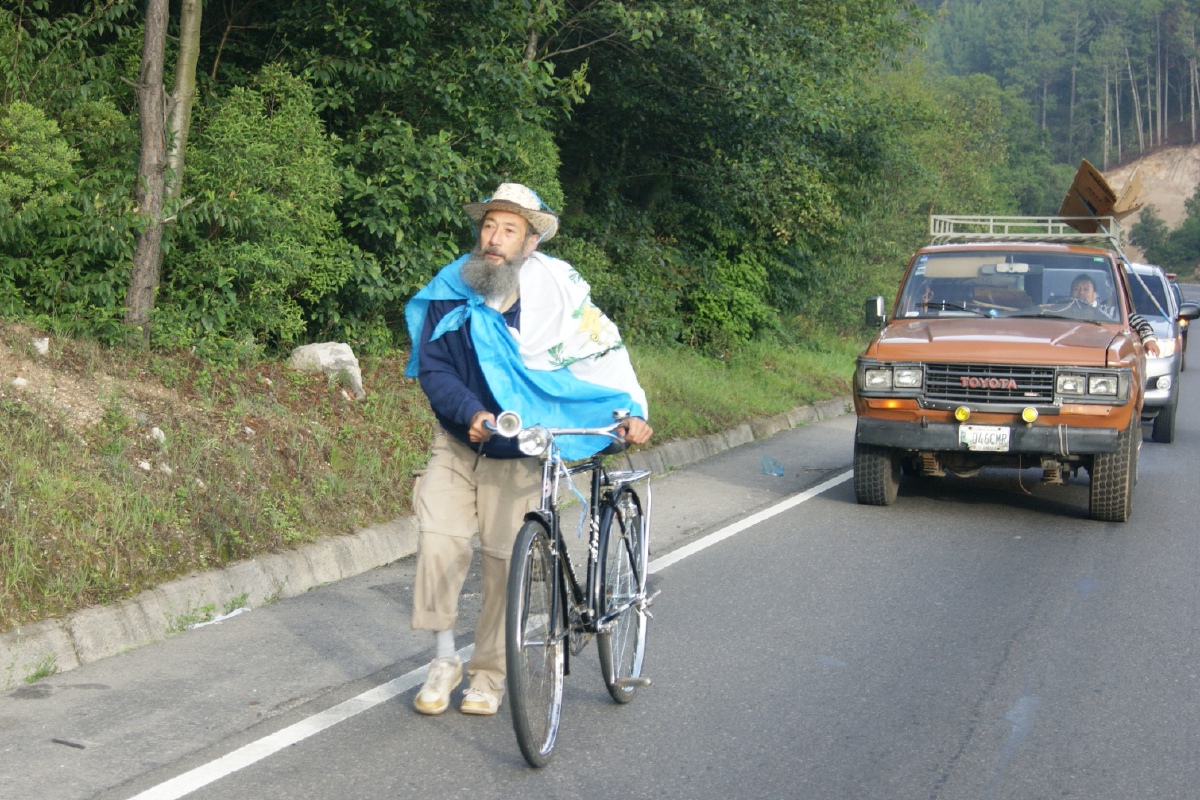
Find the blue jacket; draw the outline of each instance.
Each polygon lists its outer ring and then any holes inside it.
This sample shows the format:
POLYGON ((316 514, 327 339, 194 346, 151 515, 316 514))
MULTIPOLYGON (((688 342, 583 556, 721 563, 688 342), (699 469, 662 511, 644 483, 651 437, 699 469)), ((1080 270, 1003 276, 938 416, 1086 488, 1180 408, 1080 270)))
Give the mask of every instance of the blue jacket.
MULTIPOLYGON (((479 451, 479 444, 470 442, 468 433, 470 421, 477 412, 485 410, 498 415, 502 410, 489 389, 471 338, 469 317, 461 327, 446 332, 436 340, 431 341, 433 332, 440 320, 454 308, 466 304, 466 300, 431 300, 425 319, 419 354, 418 380, 429 400, 436 418, 446 431, 475 450, 479 451)), ((482 452, 492 458, 509 458, 526 457, 517 449, 516 440, 495 435, 484 443, 482 452)), ((503 316, 508 326, 519 330, 520 299, 503 316)))

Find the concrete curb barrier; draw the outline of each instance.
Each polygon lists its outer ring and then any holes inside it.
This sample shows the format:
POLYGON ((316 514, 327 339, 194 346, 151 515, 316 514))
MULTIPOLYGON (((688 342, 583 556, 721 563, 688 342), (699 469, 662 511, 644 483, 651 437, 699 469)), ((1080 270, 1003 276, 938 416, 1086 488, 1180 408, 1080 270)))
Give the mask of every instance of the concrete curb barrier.
MULTIPOLYGON (((332 536, 289 551, 264 555, 217 570, 186 575, 112 605, 89 607, 61 618, 30 624, 0 635, 0 691, 8 689, 39 672, 63 672, 167 637, 193 624, 244 607, 256 607, 302 593, 317 586, 348 578, 416 554, 418 532, 415 518, 406 517, 359 530, 346 536, 332 536)), ((723 432, 687 440, 677 440, 630 454, 635 467, 661 474, 689 465, 738 446, 790 429, 847 413, 852 400, 840 397, 740 425, 723 432)))

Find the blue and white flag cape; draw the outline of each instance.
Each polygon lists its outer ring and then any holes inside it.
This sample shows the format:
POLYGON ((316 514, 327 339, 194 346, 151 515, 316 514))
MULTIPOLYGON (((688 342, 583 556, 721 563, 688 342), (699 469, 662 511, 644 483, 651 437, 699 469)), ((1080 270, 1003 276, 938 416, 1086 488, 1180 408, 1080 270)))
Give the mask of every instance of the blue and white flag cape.
MULTIPOLYGON (((412 352, 404 375, 417 378, 419 370, 419 344, 429 303, 434 300, 467 300, 467 304, 444 316, 432 334, 433 341, 471 319, 470 334, 488 385, 501 408, 518 412, 524 424, 551 427, 599 427, 611 424, 614 409, 628 409, 632 415, 647 418, 647 402, 615 325, 591 302, 589 285, 568 263, 536 252, 522 265, 519 277, 521 305, 519 330, 508 328, 500 312, 492 308, 461 279, 461 268, 469 256, 463 256, 442 269, 407 305, 405 311, 412 352)), ((564 458, 574 460, 589 457, 607 446, 609 438, 572 436, 557 441, 564 458)))

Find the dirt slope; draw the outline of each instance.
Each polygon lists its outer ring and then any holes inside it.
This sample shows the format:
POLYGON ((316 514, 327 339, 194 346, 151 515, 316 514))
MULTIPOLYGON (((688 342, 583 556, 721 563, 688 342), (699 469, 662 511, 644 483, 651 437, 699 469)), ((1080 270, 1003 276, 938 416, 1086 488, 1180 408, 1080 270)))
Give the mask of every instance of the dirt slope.
MULTIPOLYGON (((1103 173, 1110 186, 1119 194, 1136 169, 1140 170, 1143 187, 1142 199, 1145 204, 1154 206, 1159 216, 1172 228, 1177 227, 1186 216, 1185 201, 1191 197, 1200 183, 1200 145, 1164 148, 1127 164, 1103 173)), ((1136 213, 1124 221, 1126 231, 1136 223, 1140 215, 1136 213)), ((1135 247, 1127 247, 1129 255, 1134 258, 1140 258, 1141 254, 1135 247)))

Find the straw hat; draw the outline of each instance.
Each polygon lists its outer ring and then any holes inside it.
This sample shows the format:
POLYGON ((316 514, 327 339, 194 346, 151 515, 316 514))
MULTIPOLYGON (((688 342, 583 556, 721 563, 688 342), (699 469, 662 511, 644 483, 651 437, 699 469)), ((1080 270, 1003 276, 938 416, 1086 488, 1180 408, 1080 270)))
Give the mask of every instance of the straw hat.
POLYGON ((489 210, 501 210, 518 214, 527 220, 533 229, 539 236, 539 241, 548 241, 557 233, 558 221, 557 216, 543 203, 535 192, 522 184, 514 183, 502 183, 496 190, 492 197, 484 201, 464 204, 463 208, 477 227, 489 210))

